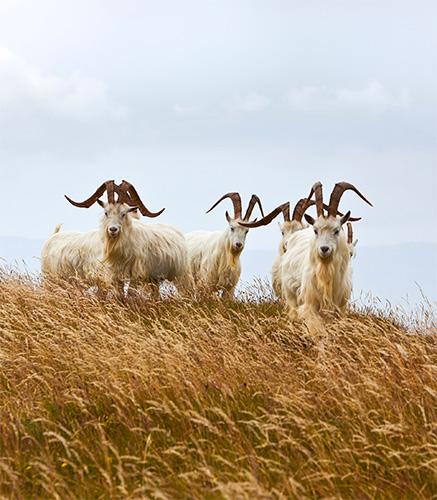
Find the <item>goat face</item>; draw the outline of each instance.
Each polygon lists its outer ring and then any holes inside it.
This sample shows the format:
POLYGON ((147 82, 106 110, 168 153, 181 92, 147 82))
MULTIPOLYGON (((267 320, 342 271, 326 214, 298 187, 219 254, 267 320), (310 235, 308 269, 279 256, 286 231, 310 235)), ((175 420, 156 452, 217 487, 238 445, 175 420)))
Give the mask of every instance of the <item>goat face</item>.
POLYGON ((104 209, 104 214, 102 218, 102 224, 105 234, 110 238, 117 239, 120 235, 124 227, 128 227, 131 223, 131 216, 128 214, 135 213, 136 207, 130 207, 124 204, 118 203, 113 204, 103 203, 101 204, 104 209))
POLYGON ((338 246, 340 238, 345 238, 342 226, 350 218, 350 212, 340 218, 328 217, 329 218, 321 217, 315 220, 310 216, 305 214, 306 221, 313 226, 315 237, 315 245, 319 258, 323 260, 328 260, 334 255, 338 246))
POLYGON ((247 238, 248 229, 240 225, 238 220, 229 218, 228 221, 229 226, 228 227, 228 236, 231 244, 231 248, 233 253, 238 254, 242 252, 244 248, 245 244, 246 236, 247 238))

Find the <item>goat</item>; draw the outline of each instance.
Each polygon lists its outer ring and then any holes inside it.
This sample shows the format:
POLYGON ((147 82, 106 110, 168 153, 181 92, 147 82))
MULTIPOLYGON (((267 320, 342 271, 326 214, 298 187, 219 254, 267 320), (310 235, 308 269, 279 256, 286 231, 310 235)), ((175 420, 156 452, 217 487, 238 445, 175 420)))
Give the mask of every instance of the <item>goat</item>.
MULTIPOLYGON (((78 255, 77 241, 84 241, 87 247, 92 249, 93 257, 97 256, 100 267, 104 266, 110 282, 122 292, 125 282, 129 281, 131 287, 143 284, 158 284, 163 280, 175 280, 184 281, 187 277, 187 250, 183 234, 173 227, 165 225, 158 225, 152 226, 142 223, 135 214, 137 208, 144 215, 150 217, 158 217, 164 209, 156 213, 150 212, 144 205, 134 187, 129 183, 125 181, 118 187, 113 181, 107 181, 89 198, 83 202, 76 202, 66 197, 69 202, 78 207, 88 208, 96 202, 105 210, 100 223, 100 230, 78 236, 75 232, 64 246, 68 251, 78 255), (108 203, 102 202, 99 198, 106 189, 108 193, 108 203), (118 193, 118 201, 114 200, 114 192, 118 193)), ((73 260, 71 268, 75 265, 73 260)))
MULTIPOLYGON (((292 217, 290 220, 290 203, 287 202, 279 206, 263 218, 253 223, 240 223, 242 226, 252 228, 268 225, 275 217, 281 213, 283 214, 284 222, 279 224, 282 237, 277 254, 273 263, 272 270, 272 287, 277 297, 281 297, 282 293, 282 288, 280 267, 282 256, 286 253, 290 238, 296 232, 306 228, 308 225, 303 223, 302 219, 307 209, 315 204, 315 201, 310 199, 311 195, 307 198, 303 198, 298 201, 294 208, 292 217)), ((354 221, 360 219, 349 218, 354 221)), ((325 204, 323 208, 328 209, 325 204)), ((343 215, 339 212, 336 213, 343 215)))
POLYGON ((352 190, 372 207, 371 203, 351 184, 342 182, 336 184, 331 194, 327 216, 324 215, 324 208, 321 182, 314 184, 310 197, 314 191, 317 211, 317 220, 305 213, 305 220, 312 226, 291 235, 288 241, 287 250, 281 259, 280 270, 282 286, 282 293, 285 299, 291 316, 304 318, 321 314, 325 311, 344 311, 352 291, 352 282, 350 268, 351 253, 342 226, 349 220, 351 215, 349 210, 345 215, 337 217, 337 210, 341 197, 346 190, 352 190))
MULTIPOLYGON (((94 230, 86 233, 74 232, 61 233, 59 224, 43 246, 41 256, 41 266, 43 275, 47 278, 78 279, 84 284, 90 286, 97 285, 101 286, 108 281, 107 266, 104 265, 103 246, 103 238, 100 230, 94 230)), ((116 187, 114 181, 107 181, 101 185, 95 194, 99 197, 108 191, 108 200, 113 201, 116 187)), ((75 206, 88 207, 94 202, 90 199, 83 203, 78 204, 66 196, 67 200, 75 206)), ((139 219, 138 209, 134 207, 129 212, 129 216, 134 218, 139 219)))
POLYGON ((241 221, 249 221, 256 203, 264 217, 264 215, 260 199, 256 195, 252 195, 245 215, 242 218, 242 204, 240 195, 235 192, 224 194, 207 212, 211 212, 219 203, 227 198, 231 199, 234 209, 234 215, 233 219, 226 211, 226 218, 228 225, 225 231, 196 231, 186 234, 189 264, 192 278, 197 286, 204 288, 209 292, 218 292, 228 297, 232 297, 241 274, 240 256, 244 248, 247 234, 250 229, 239 226, 241 221))

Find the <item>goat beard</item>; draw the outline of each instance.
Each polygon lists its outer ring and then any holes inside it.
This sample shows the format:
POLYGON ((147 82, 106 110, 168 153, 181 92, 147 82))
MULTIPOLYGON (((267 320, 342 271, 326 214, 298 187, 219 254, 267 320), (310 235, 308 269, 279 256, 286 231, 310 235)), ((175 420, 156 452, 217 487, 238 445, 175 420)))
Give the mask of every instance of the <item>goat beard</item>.
POLYGON ((331 263, 333 259, 334 255, 334 252, 331 253, 331 254, 325 257, 320 256, 317 252, 317 254, 319 262, 323 265, 327 265, 331 263))
POLYGON ((104 240, 104 259, 107 260, 111 258, 111 254, 112 256, 116 250, 121 238, 121 234, 120 234, 115 237, 112 237, 108 235, 105 235, 104 240))

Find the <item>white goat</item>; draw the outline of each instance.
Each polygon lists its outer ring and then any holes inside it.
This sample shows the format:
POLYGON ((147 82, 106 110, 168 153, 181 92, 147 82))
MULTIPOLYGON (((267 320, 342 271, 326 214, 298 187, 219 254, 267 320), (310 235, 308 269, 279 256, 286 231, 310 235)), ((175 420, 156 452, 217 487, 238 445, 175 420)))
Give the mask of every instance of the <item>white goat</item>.
POLYGON ((48 264, 44 266, 45 273, 59 275, 66 277, 76 274, 88 281, 87 269, 91 268, 91 280, 96 276, 92 274, 93 265, 98 271, 97 275, 107 274, 109 280, 121 290, 127 280, 133 286, 145 284, 156 284, 163 280, 187 280, 188 267, 186 243, 183 234, 171 226, 161 225, 150 226, 139 221, 137 216, 133 215, 138 208, 143 215, 154 218, 163 212, 152 213, 145 207, 133 186, 125 181, 119 186, 108 180, 89 199, 79 203, 67 198, 73 205, 87 208, 97 201, 105 210, 100 223, 100 230, 82 234, 78 233, 62 234, 63 241, 54 242, 56 234, 49 240, 46 251, 43 251, 43 260, 48 264), (108 203, 103 203, 99 198, 106 188, 108 192, 108 203), (114 189, 118 194, 118 200, 114 201, 114 189), (65 269, 65 272, 58 273, 52 271, 65 269), (61 263, 53 266, 49 264, 56 261, 61 263))
MULTIPOLYGON (((277 255, 273 263, 272 270, 272 285, 276 295, 281 298, 282 292, 281 273, 280 268, 282 256, 286 253, 289 243, 290 237, 297 232, 309 226, 301 221, 307 209, 315 204, 315 201, 310 199, 312 192, 309 197, 300 199, 294 207, 292 218, 290 220, 290 203, 287 202, 279 206, 263 218, 253 223, 240 223, 245 227, 253 228, 267 225, 277 216, 281 213, 283 214, 284 222, 279 224, 280 229, 282 236, 277 255)), ((324 205, 324 209, 328 209, 328 205, 324 205)), ((351 218, 350 220, 360 220, 351 218)), ((339 212, 336 213, 343 215, 339 212)))
MULTIPOLYGON (((53 233, 43 245, 41 256, 41 264, 42 272, 45 277, 68 279, 77 278, 87 286, 107 284, 109 278, 107 266, 104 265, 103 246, 104 239, 100 230, 94 230, 86 233, 76 232, 60 232, 61 225, 57 225, 53 233)), ((115 186, 114 181, 106 181, 94 194, 101 197, 107 189, 109 198, 113 201, 115 186)), ((85 202, 78 204, 66 197, 75 206, 88 207, 94 203, 93 196, 85 202)), ((137 219, 141 218, 137 208, 133 207, 129 212, 129 216, 137 219)))
POLYGON ((205 231, 197 231, 186 234, 190 270, 194 283, 210 292, 222 292, 224 296, 232 297, 241 274, 240 256, 244 248, 248 229, 240 226, 240 222, 249 221, 256 203, 264 216, 261 203, 257 195, 252 195, 245 216, 242 218, 242 208, 241 197, 237 192, 226 194, 221 198, 209 209, 207 213, 214 209, 223 199, 230 198, 234 207, 234 215, 232 219, 227 211, 225 215, 228 223, 226 230, 213 232, 205 231))
POLYGON ((337 217, 337 211, 341 196, 347 190, 352 190, 356 193, 367 203, 372 206, 370 202, 351 184, 343 182, 336 185, 331 195, 327 216, 324 215, 324 211, 321 183, 316 183, 313 187, 316 196, 317 220, 305 213, 305 218, 312 227, 306 228, 291 235, 288 241, 287 249, 281 260, 280 269, 282 288, 282 293, 285 298, 291 316, 303 318, 320 314, 324 311, 344 311, 352 291, 352 282, 350 270, 351 253, 342 227, 350 217, 350 211, 341 217, 337 217))

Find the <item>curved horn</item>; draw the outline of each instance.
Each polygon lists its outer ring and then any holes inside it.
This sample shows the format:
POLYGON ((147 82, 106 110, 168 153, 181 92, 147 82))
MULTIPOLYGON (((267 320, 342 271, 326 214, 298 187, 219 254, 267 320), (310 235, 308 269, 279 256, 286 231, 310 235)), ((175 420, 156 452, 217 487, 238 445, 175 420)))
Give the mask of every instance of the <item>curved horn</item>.
POLYGON ((108 203, 113 204, 115 203, 114 195, 116 187, 115 183, 116 182, 112 181, 108 183, 107 184, 107 191, 108 203))
MULTIPOLYGON (((356 222, 362 220, 362 218, 360 217, 349 217, 348 221, 349 220, 351 222, 356 222)), ((337 210, 337 215, 343 218, 344 214, 337 210)), ((324 205, 324 207, 327 211, 328 210, 328 206, 324 205)))
POLYGON ((254 228, 267 225, 276 217, 282 212, 284 216, 284 221, 290 221, 290 205, 288 201, 276 208, 271 212, 267 215, 261 219, 255 222, 240 222, 239 225, 250 228, 254 228))
POLYGON ((142 215, 153 218, 158 216, 164 212, 165 208, 155 213, 148 210, 143 203, 140 198, 136 190, 133 185, 128 182, 123 180, 121 185, 118 187, 119 197, 121 195, 120 201, 132 206, 138 207, 142 215))
POLYGON ((347 190, 351 190, 355 192, 361 199, 371 206, 373 206, 360 192, 355 186, 349 183, 345 182, 341 182, 336 184, 331 194, 330 199, 329 205, 328 216, 336 216, 340 200, 343 194, 347 190))
POLYGON ((308 198, 304 198, 299 200, 295 207, 293 211, 292 220, 299 222, 301 222, 304 214, 307 209, 315 204, 315 201, 308 198))
MULTIPOLYGON (((362 219, 361 217, 349 217, 349 219, 348 220, 352 222, 356 222, 362 219)), ((329 207, 329 206, 324 203, 323 202, 323 206, 324 210, 328 211, 329 207)), ((343 217, 344 215, 343 213, 337 210, 337 214, 338 216, 343 217)))
POLYGON ((347 242, 348 244, 352 244, 353 242, 353 230, 352 225, 349 221, 347 224, 347 242))
POLYGON ((127 181, 123 180, 121 184, 118 185, 116 189, 118 196, 118 203, 124 203, 129 205, 132 206, 133 202, 130 197, 131 196, 127 193, 131 185, 127 181))
POLYGON ((70 198, 66 195, 64 195, 67 200, 73 205, 77 207, 84 208, 88 208, 94 204, 104 193, 106 191, 108 191, 108 202, 112 204, 114 199, 113 195, 115 187, 113 179, 103 183, 96 191, 91 197, 82 202, 76 202, 70 198), (111 199, 111 192, 112 194, 112 202, 111 199))
POLYGON ((264 217, 264 213, 261 201, 257 195, 253 194, 251 198, 245 215, 243 219, 244 220, 248 222, 250 218, 254 209, 255 205, 258 204, 262 217, 264 217))
POLYGON ((226 198, 230 198, 233 204, 234 208, 234 219, 240 219, 242 214, 242 207, 241 198, 238 192, 232 192, 224 195, 205 213, 207 213, 211 212, 214 208, 226 198))
POLYGON ((312 186, 311 191, 308 197, 309 201, 314 193, 315 195, 315 201, 317 213, 317 217, 323 217, 324 215, 323 208, 323 195, 322 186, 321 182, 317 182, 312 186))

